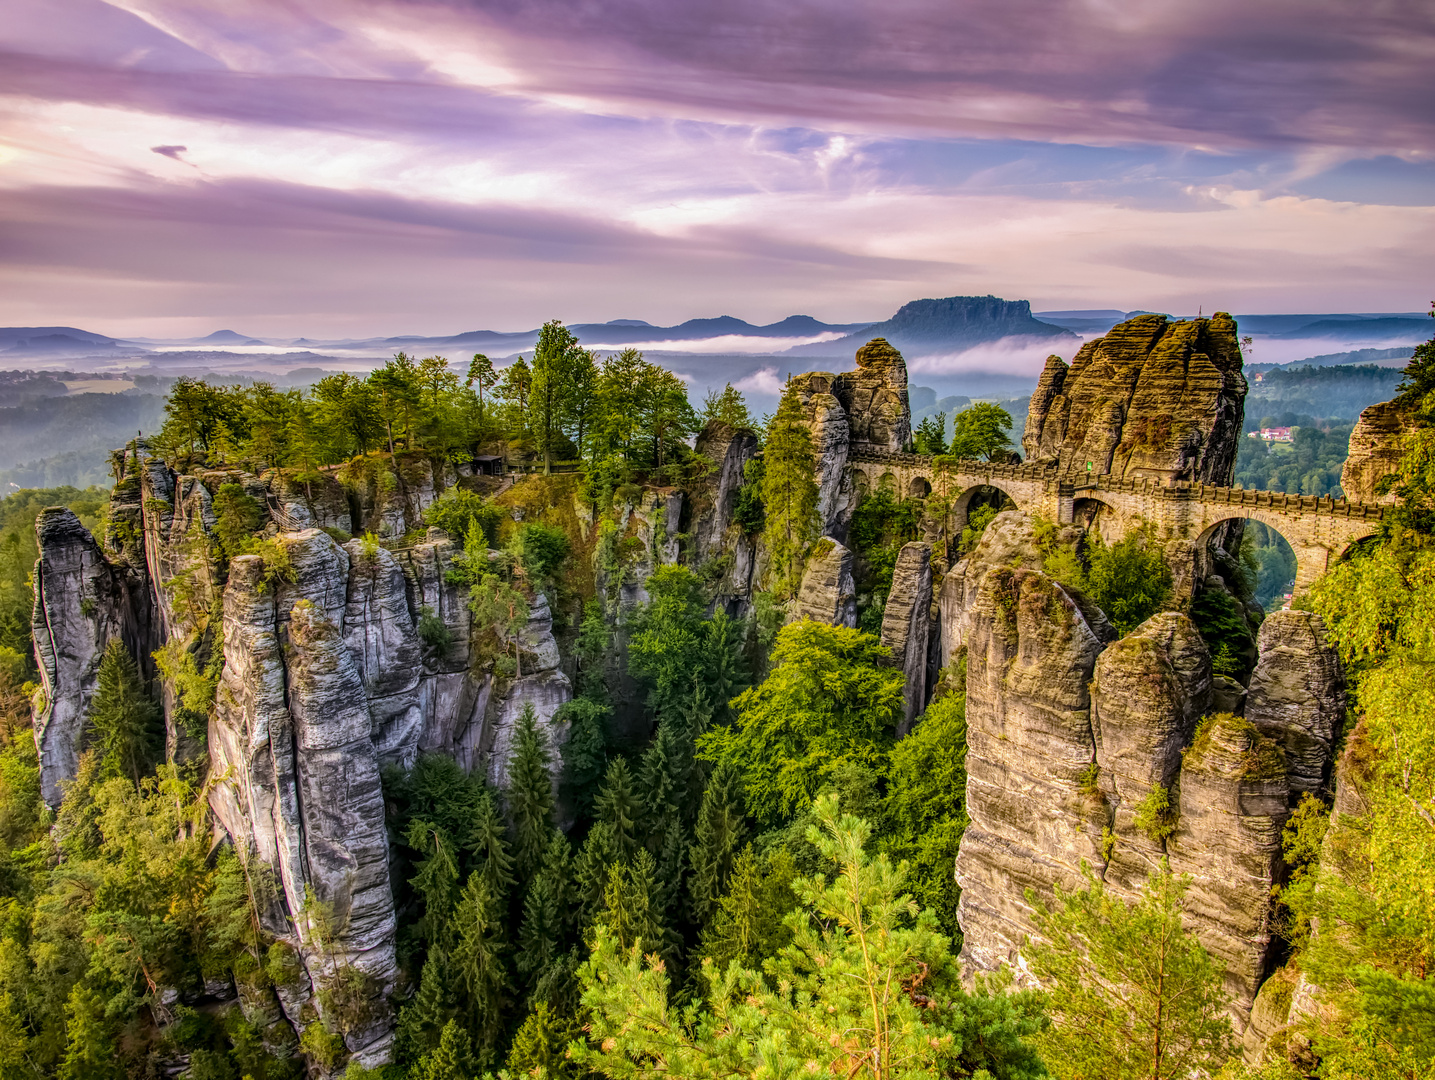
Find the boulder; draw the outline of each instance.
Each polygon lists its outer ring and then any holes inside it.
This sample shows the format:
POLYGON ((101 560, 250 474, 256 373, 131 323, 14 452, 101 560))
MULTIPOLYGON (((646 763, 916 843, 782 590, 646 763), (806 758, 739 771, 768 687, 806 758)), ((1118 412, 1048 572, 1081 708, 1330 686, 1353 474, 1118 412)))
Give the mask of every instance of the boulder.
POLYGON ((1346 708, 1345 678, 1337 650, 1328 640, 1322 619, 1312 611, 1284 610, 1271 613, 1262 624, 1258 636, 1259 658, 1251 676, 1245 703, 1245 718, 1284 748, 1289 769, 1288 777, 1293 798, 1304 792, 1316 793, 1325 786, 1335 739, 1344 719, 1346 708))
POLYGON ((794 608, 794 618, 808 618, 834 626, 856 627, 856 601, 853 553, 830 537, 823 537, 817 544, 806 566, 794 608))
POLYGON ((915 541, 905 545, 899 552, 884 613, 880 636, 881 643, 891 651, 893 664, 902 670, 905 678, 903 719, 898 726, 898 737, 905 735, 926 704, 926 682, 932 594, 931 547, 925 542, 915 541))
POLYGON ((1064 472, 1091 472, 1129 479, 1185 480, 1222 485, 1231 483, 1247 390, 1236 325, 1229 315, 1218 313, 1212 317, 1171 323, 1162 315, 1141 315, 1115 326, 1106 336, 1083 344, 1069 367, 1056 357, 1049 358, 1033 395, 1022 443, 1027 462, 1056 464, 1064 472))

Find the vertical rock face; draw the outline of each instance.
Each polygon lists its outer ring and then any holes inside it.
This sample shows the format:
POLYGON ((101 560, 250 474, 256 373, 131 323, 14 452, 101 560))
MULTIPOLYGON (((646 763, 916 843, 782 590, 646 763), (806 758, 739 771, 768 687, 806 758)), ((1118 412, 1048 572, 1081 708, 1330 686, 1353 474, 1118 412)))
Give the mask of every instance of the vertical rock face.
POLYGON ((1348 500, 1367 503, 1394 503, 1397 497, 1394 492, 1377 493, 1376 487, 1383 478, 1397 474, 1403 451, 1404 438, 1414 427, 1413 411, 1398 406, 1394 400, 1371 405, 1362 412, 1350 435, 1348 453, 1341 475, 1341 489, 1348 500))
POLYGON ((691 532, 695 561, 701 563, 721 553, 737 499, 738 492, 744 481, 744 468, 756 453, 757 439, 753 432, 736 428, 719 421, 710 421, 696 438, 695 450, 713 463, 714 467, 692 509, 691 532))
POLYGON ((836 386, 845 377, 826 372, 813 372, 793 377, 791 384, 811 428, 816 464, 818 491, 817 507, 825 534, 845 537, 855 505, 854 490, 846 468, 851 439, 848 413, 835 394, 836 386))
POLYGON ((109 640, 121 638, 133 655, 145 660, 150 648, 148 630, 135 616, 144 609, 134 577, 123 565, 112 565, 73 512, 62 507, 43 510, 36 521, 39 556, 34 571, 36 599, 32 617, 32 629, 43 695, 43 706, 35 717, 34 732, 40 761, 42 796, 51 806, 59 805, 62 784, 75 776, 86 730, 89 705, 97 686, 99 665, 109 640))
POLYGON ((1318 615, 1308 611, 1284 610, 1271 613, 1262 624, 1258 636, 1259 659, 1252 674, 1245 702, 1245 717, 1262 733, 1281 745, 1286 755, 1292 794, 1319 791, 1325 784, 1335 736, 1345 716, 1345 679, 1337 651, 1327 640, 1324 624, 1318 615))
POLYGON ((1215 714, 1203 722, 1191 747, 1185 752, 1180 777, 1179 819, 1168 846, 1171 871, 1192 876, 1192 885, 1187 900, 1188 921, 1212 957, 1226 967, 1226 988, 1242 1028, 1271 959, 1274 931, 1271 908, 1271 888, 1278 882, 1281 863, 1280 837, 1288 812, 1289 787, 1281 748, 1245 721, 1227 714, 1215 714))
POLYGON ((965 646, 969 632, 971 618, 985 573, 1000 567, 1008 567, 1040 570, 1044 562, 1028 516, 1016 511, 1006 511, 996 515, 988 525, 970 556, 960 560, 944 575, 940 589, 939 609, 940 635, 940 664, 944 667, 951 663, 959 649, 965 646))
POLYGON ((903 670, 905 678, 904 701, 904 718, 898 729, 899 736, 905 734, 926 703, 926 680, 932 591, 931 546, 917 540, 903 546, 897 558, 880 634, 881 643, 891 650, 893 663, 903 670))
POLYGON ((796 600, 794 615, 835 626, 856 627, 856 602, 853 553, 827 536, 818 542, 816 551, 807 564, 796 600))
POLYGON ((874 338, 856 352, 857 371, 836 376, 832 390, 845 411, 852 443, 893 451, 901 451, 911 439, 907 370, 901 353, 883 338, 874 338))
POLYGON ((1189 744, 1198 721, 1210 705, 1212 689, 1210 658, 1205 644, 1187 615, 1158 613, 1126 637, 1108 646, 1096 664, 1092 686, 1092 716, 1097 745, 1098 780, 1112 807, 1112 832, 1115 840, 1105 874, 1106 882, 1130 893, 1137 891, 1165 853, 1164 846, 1135 825, 1135 810, 1156 786, 1170 791, 1180 771, 1182 748, 1189 744))
POLYGON ((1059 358, 1050 357, 1033 395, 1022 449, 1028 461, 1055 464, 1063 471, 1089 471, 1127 478, 1182 479, 1228 485, 1232 475, 1247 389, 1235 322, 1222 312, 1211 318, 1170 323, 1161 315, 1141 315, 1115 327, 1104 337, 1083 344, 1069 368, 1059 358))
POLYGON ((366 554, 360 540, 351 540, 343 547, 350 561, 343 623, 344 637, 362 679, 372 718, 372 741, 381 763, 411 766, 416 757, 424 724, 419 688, 422 673, 421 650, 414 621, 409 610, 404 576, 395 558, 385 549, 378 546, 372 556, 366 554))
POLYGON ((1102 867, 1102 830, 1108 821, 1104 802, 1083 788, 1096 756, 1088 684, 1103 643, 1064 589, 1040 571, 1001 568, 985 574, 969 618, 967 691, 968 769, 967 807, 971 820, 956 861, 956 878, 962 889, 958 914, 965 937, 962 959, 970 967, 988 972, 1017 959, 1024 939, 1034 929, 1024 891, 1028 886, 1048 897, 1055 882, 1071 889, 1081 883, 1080 862, 1102 867))

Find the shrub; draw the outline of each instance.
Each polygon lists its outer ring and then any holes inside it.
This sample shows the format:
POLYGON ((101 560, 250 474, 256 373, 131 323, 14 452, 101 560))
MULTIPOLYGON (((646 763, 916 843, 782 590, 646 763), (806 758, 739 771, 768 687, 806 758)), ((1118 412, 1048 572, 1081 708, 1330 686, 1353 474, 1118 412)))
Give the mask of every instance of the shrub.
POLYGON ((1178 809, 1172 805, 1168 789, 1161 785, 1154 785, 1148 794, 1134 807, 1134 824, 1155 843, 1162 843, 1175 833, 1178 818, 1178 809))
POLYGON ((422 642, 441 656, 445 655, 453 643, 453 635, 444 620, 433 611, 432 607, 425 605, 421 610, 420 617, 417 624, 417 633, 422 642))

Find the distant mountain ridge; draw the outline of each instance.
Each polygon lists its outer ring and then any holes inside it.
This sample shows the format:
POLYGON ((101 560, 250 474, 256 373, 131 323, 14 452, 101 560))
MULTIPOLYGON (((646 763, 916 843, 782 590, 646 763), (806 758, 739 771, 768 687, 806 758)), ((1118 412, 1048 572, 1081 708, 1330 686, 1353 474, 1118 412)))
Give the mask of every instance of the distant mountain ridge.
POLYGON ((787 351, 792 355, 848 355, 873 337, 883 337, 905 354, 918 355, 958 351, 980 344, 1011 337, 1042 338, 1077 338, 1073 331, 1033 318, 1028 301, 1010 301, 987 295, 915 300, 905 304, 889 320, 864 327, 859 332, 834 341, 798 346, 787 351))

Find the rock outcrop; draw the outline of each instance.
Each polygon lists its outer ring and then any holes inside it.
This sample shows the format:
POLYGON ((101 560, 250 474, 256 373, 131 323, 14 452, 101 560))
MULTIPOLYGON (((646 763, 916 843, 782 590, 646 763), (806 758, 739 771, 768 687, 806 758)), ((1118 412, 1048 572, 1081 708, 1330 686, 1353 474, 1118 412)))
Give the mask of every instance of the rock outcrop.
POLYGON ((146 660, 154 644, 144 618, 149 609, 138 579, 123 565, 112 565, 73 512, 63 507, 43 510, 36 521, 39 554, 34 571, 36 599, 32 619, 32 631, 40 675, 42 703, 35 716, 34 731, 40 761, 42 798, 53 807, 60 803, 62 783, 75 777, 84 737, 90 701, 97 687, 99 665, 109 640, 122 639, 131 653, 146 660))
POLYGON ((853 553, 829 537, 824 537, 818 544, 805 569, 794 607, 794 618, 808 618, 831 625, 855 628, 857 619, 853 553))
POLYGON ((1244 717, 1285 750, 1290 788, 1294 798, 1303 792, 1317 793, 1324 788, 1335 738, 1345 717, 1346 701, 1344 671, 1335 647, 1328 641, 1324 624, 1318 615, 1309 611, 1283 610, 1268 614, 1258 634, 1258 661, 1251 676, 1245 701, 1244 717))
POLYGON ((1103 867, 1102 835, 1108 819, 1105 803, 1089 782, 1096 757, 1088 685, 1103 644, 1066 590, 1040 571, 1002 568, 985 574, 971 612, 967 642, 968 812, 972 821, 964 835, 954 871, 962 892, 957 913, 965 936, 962 958, 966 967, 992 972, 1005 963, 1016 964, 1026 935, 1034 932, 1025 888, 1049 897, 1054 883, 1072 889, 1082 884, 1081 863, 1103 867))
POLYGON ((842 378, 827 372, 813 372, 793 377, 790 390, 795 393, 811 430, 815 457, 818 490, 817 509, 825 534, 845 537, 855 505, 855 492, 846 466, 851 440, 848 413, 834 392, 842 378))
POLYGON ((852 444, 900 452, 911 439, 910 411, 906 365, 901 353, 884 339, 877 336, 856 351, 857 370, 839 375, 833 385, 833 392, 845 410, 852 444))
POLYGON ((1398 496, 1392 491, 1377 492, 1380 481, 1398 473, 1405 438, 1414 428, 1414 412, 1392 400, 1370 405, 1361 414, 1350 435, 1347 457, 1342 470, 1341 485, 1345 498, 1353 502, 1394 504, 1398 496))
POLYGON ((1166 853, 1165 845, 1137 825, 1136 811, 1157 787, 1169 799, 1181 767, 1181 754, 1211 702, 1212 680, 1209 652, 1191 620, 1183 614, 1167 612, 1155 615, 1125 637, 1111 644, 1098 658, 1092 683, 1092 718, 1097 747, 1097 783, 1110 804, 1113 842, 1104 876, 1107 883, 1134 895, 1166 853))
POLYGON ((1226 987, 1240 1032, 1271 961, 1275 934, 1271 893, 1281 874, 1281 833, 1287 817, 1289 790, 1284 756, 1280 748, 1245 721, 1227 714, 1214 714, 1202 723, 1190 748, 1185 752, 1180 775, 1179 816, 1167 849, 1172 873, 1191 875, 1192 883, 1187 896, 1187 921, 1211 955, 1226 968, 1226 987))
POLYGON ((728 531, 732 523, 739 490, 744 482, 744 468, 757 452, 757 438, 754 433, 719 421, 711 421, 696 438, 695 450, 713 464, 713 471, 705 481, 692 508, 690 530, 694 562, 700 565, 721 556, 729 544, 728 531))
POLYGON ((970 630, 970 619, 986 572, 1001 567, 1041 570, 1044 558, 1037 544, 1029 516, 1016 511, 1006 511, 996 515, 987 526, 970 555, 958 561, 943 577, 939 592, 940 664, 944 667, 952 663, 960 649, 965 647, 970 630))
POLYGON ((1241 429, 1243 403, 1247 388, 1235 324, 1228 314, 1219 313, 1210 318, 1171 323, 1162 315, 1141 315, 1113 328, 1106 336, 1083 344, 1069 367, 1059 357, 1050 356, 1032 398, 1022 443, 1027 461, 1056 464, 1063 471, 1090 472, 1130 479, 1180 479, 1225 485, 1230 483, 1241 429))
POLYGON ((930 633, 932 591, 931 546, 925 542, 915 541, 905 545, 900 551, 894 568, 892 585, 884 611, 880 637, 881 643, 891 650, 893 664, 904 672, 904 716, 898 727, 898 737, 905 735, 916 717, 926 705, 928 648, 930 633))

